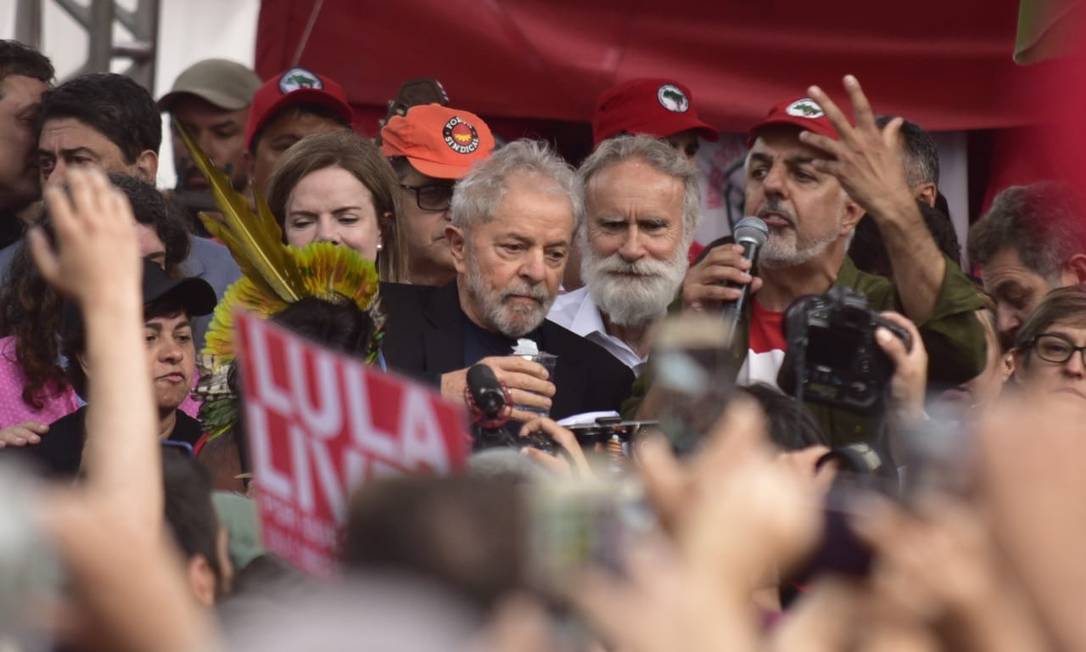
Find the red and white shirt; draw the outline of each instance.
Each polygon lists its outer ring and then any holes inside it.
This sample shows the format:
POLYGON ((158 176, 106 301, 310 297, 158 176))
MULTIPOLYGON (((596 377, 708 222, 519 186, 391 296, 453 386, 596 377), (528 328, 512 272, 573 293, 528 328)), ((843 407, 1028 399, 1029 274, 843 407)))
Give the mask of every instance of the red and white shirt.
POLYGON ((764 309, 755 298, 751 304, 751 318, 749 326, 747 356, 737 376, 737 384, 743 386, 761 382, 777 388, 777 376, 785 355, 786 342, 783 332, 783 312, 775 312, 764 309))

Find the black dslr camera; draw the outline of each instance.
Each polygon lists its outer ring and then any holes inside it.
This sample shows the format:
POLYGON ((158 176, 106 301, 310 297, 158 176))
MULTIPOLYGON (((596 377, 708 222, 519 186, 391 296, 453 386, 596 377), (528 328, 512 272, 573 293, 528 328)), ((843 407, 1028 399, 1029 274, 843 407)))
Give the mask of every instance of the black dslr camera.
POLYGON ((784 316, 784 333, 787 343, 786 358, 781 370, 779 385, 785 392, 805 401, 841 408, 860 414, 876 414, 883 409, 887 384, 894 371, 894 365, 875 340, 875 330, 883 326, 903 341, 908 350, 913 345, 908 331, 868 309, 865 296, 846 288, 836 287, 826 294, 801 297, 790 305, 784 316))
POLYGON ((511 448, 517 450, 527 447, 536 448, 551 455, 559 454, 563 450, 550 436, 540 432, 531 433, 523 437, 518 436, 520 422, 511 422, 495 428, 475 428, 473 434, 473 453, 493 448, 511 448))

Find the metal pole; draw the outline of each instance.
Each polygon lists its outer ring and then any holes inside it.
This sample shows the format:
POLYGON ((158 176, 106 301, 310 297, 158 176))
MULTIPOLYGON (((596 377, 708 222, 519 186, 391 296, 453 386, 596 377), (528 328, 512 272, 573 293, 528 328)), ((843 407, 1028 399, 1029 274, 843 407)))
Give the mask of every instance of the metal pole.
POLYGON ((42 37, 42 0, 17 0, 15 19, 15 39, 29 46, 40 50, 42 37))
POLYGON ((112 36, 114 13, 114 0, 92 0, 90 8, 90 20, 87 29, 89 38, 88 59, 82 71, 86 72, 109 72, 113 53, 112 36))
POLYGON ((133 65, 128 74, 139 83, 153 93, 154 89, 157 55, 159 12, 160 4, 159 0, 139 0, 134 16, 133 35, 142 51, 132 55, 133 65))

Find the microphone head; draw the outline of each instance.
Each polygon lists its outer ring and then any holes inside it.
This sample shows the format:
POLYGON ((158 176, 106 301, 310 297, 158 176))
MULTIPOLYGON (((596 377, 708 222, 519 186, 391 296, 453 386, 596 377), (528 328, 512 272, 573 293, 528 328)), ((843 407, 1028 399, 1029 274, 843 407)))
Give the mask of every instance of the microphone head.
POLYGON ((474 389, 490 388, 499 386, 496 376, 491 368, 485 364, 480 363, 472 366, 468 369, 467 376, 467 382, 469 386, 474 389))
POLYGON ((760 248, 767 241, 769 233, 768 227, 762 219, 752 216, 748 216, 743 218, 738 222, 733 230, 733 234, 736 242, 741 244, 747 242, 754 244, 760 248))
POLYGON ((467 374, 467 388, 472 404, 488 419, 495 419, 506 406, 505 391, 494 372, 487 364, 478 363, 469 368, 467 374))

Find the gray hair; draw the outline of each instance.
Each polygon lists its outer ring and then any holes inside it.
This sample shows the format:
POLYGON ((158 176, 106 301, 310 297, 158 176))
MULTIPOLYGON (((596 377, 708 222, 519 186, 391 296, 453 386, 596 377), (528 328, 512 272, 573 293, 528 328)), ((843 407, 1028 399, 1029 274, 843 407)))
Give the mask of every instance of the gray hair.
MULTIPOLYGON (((930 134, 916 123, 904 119, 899 134, 902 139, 906 180, 910 187, 915 187, 923 183, 932 183, 938 186, 940 178, 940 169, 938 149, 934 140, 930 134)), ((879 116, 876 120, 876 125, 882 130, 895 116, 879 116)))
POLYGON ((700 215, 700 193, 697 172, 693 165, 683 154, 666 142, 644 135, 621 135, 603 141, 591 155, 582 163, 577 173, 580 180, 581 205, 585 205, 588 184, 595 175, 613 165, 632 159, 642 160, 658 172, 677 179, 683 184, 684 192, 683 206, 684 238, 688 246, 694 235, 700 215))
POLYGON ((488 158, 474 165, 466 176, 456 183, 451 203, 451 223, 457 227, 465 230, 477 223, 491 220, 507 188, 509 178, 516 174, 528 174, 544 178, 550 183, 535 184, 535 189, 568 197, 574 218, 574 233, 578 229, 582 219, 583 209, 578 181, 572 167, 566 162, 543 141, 521 139, 512 142, 497 150, 488 158))
POLYGON ((1067 260, 1077 253, 1086 253, 1086 220, 1068 189, 1056 182, 1040 182, 1028 185, 1008 187, 996 196, 987 214, 970 228, 968 239, 968 248, 970 260, 981 265, 985 264, 1002 249, 1009 247, 1017 251, 1024 265, 1036 273, 1049 279, 1053 277, 1067 260))

